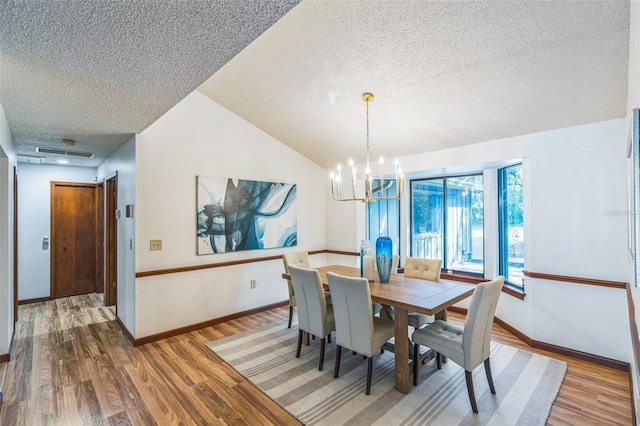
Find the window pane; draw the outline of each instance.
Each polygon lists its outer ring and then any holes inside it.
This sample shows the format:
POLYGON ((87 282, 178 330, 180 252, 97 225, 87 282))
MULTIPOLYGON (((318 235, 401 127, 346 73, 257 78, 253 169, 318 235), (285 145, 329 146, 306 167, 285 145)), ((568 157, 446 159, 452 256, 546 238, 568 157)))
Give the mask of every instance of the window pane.
POLYGON ((500 200, 500 273, 505 276, 505 280, 512 284, 523 287, 524 250, 523 219, 522 164, 518 164, 499 170, 500 200))
MULTIPOLYGON (((367 203, 367 237, 370 242, 371 247, 375 248, 376 239, 380 236, 386 236, 392 239, 393 249, 393 254, 399 255, 400 240, 399 237, 400 228, 399 209, 399 202, 396 200, 378 200, 378 201, 367 203)), ((385 180, 383 188, 376 192, 376 188, 379 188, 379 180, 372 180, 374 198, 378 196, 381 190, 383 198, 387 196, 391 197, 395 196, 396 190, 396 180, 385 180)))
POLYGON ((433 179, 429 180, 411 181, 411 216, 412 220, 411 231, 411 238, 412 246, 410 256, 435 259, 443 259, 444 220, 443 209, 443 179, 433 179))
POLYGON ((484 225, 483 217, 484 211, 483 175, 467 176, 446 178, 446 257, 443 268, 450 270, 483 274, 484 270, 483 256, 484 252, 484 241, 483 237, 484 225))

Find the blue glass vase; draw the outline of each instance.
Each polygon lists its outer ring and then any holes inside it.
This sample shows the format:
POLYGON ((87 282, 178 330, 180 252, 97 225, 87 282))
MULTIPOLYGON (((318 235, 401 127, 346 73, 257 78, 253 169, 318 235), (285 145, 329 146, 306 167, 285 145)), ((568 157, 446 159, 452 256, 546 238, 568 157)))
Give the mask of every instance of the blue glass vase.
POLYGON ((376 263, 378 271, 380 282, 388 282, 390 278, 391 271, 392 265, 392 242, 391 238, 387 237, 379 237, 376 241, 376 263))

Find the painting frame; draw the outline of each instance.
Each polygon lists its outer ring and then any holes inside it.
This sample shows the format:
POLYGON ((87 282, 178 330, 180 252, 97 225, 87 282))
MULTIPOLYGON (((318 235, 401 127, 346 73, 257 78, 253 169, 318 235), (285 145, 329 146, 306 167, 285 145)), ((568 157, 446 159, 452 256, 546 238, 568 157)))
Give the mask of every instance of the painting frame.
POLYGON ((297 245, 297 184, 197 175, 196 182, 196 255, 228 253, 249 250, 258 250, 275 248, 292 247, 297 245))

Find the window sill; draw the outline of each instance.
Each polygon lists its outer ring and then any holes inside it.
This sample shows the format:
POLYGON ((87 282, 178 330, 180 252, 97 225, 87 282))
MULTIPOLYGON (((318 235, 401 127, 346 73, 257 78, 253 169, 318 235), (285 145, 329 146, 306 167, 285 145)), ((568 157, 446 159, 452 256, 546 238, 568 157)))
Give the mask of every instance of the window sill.
MULTIPOLYGON (((488 281, 487 279, 457 274, 452 274, 445 272, 441 272, 441 278, 450 280, 463 282, 471 284, 477 284, 488 281)), ((502 292, 503 292, 524 301, 525 295, 523 290, 518 287, 512 285, 508 283, 503 284, 502 292)))

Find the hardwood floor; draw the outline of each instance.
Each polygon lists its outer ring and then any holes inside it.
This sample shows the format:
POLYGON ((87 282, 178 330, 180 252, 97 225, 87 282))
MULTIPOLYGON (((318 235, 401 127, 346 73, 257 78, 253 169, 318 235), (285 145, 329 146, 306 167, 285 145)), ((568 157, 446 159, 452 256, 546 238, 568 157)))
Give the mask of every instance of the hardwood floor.
MULTIPOLYGON (((215 424, 296 425, 301 424, 221 360, 205 346, 207 342, 277 320, 288 320, 288 307, 279 308, 138 347, 132 347, 115 321, 112 309, 102 307, 102 297, 92 294, 20 306, 13 351, 7 370, 0 421, 1 425, 126 425, 215 424)), ((551 425, 577 425, 632 424, 628 374, 539 350, 532 350, 568 362, 568 371, 547 423, 551 425)), ((531 349, 505 330, 494 324, 493 340, 527 350, 531 349)), ((465 318, 461 314, 449 313, 449 321, 462 322, 465 318)))

